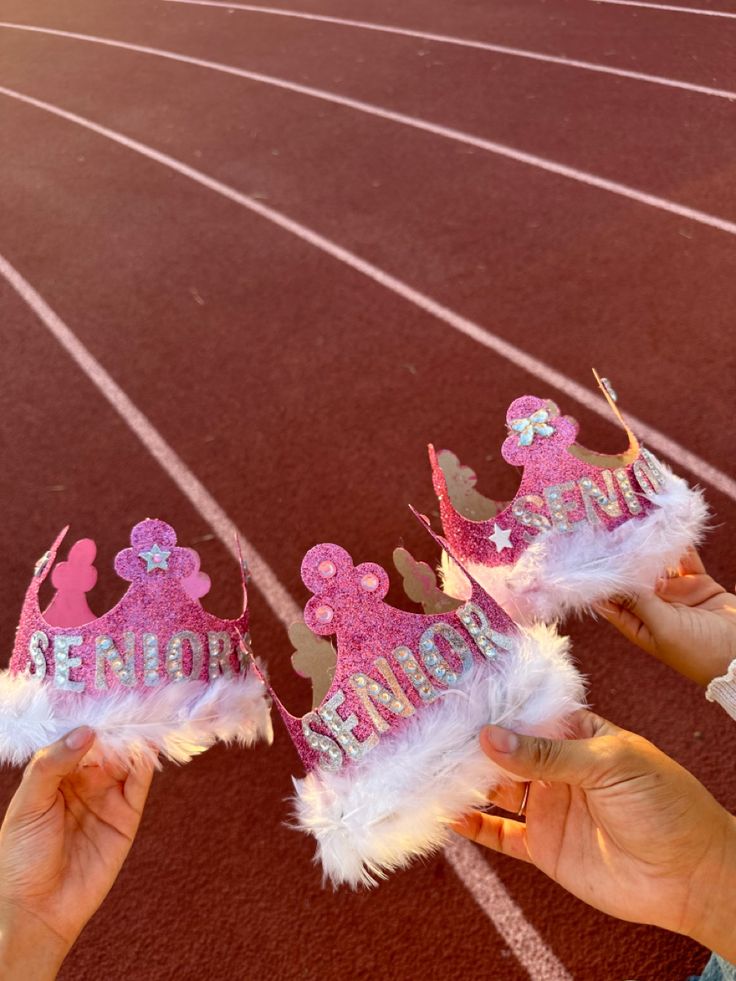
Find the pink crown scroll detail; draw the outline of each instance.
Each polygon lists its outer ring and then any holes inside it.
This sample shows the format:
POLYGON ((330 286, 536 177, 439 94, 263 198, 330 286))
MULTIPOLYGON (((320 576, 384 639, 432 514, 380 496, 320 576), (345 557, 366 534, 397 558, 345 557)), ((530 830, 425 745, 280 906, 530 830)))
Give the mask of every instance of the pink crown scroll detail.
MULTIPOLYGON (((658 576, 677 563, 686 548, 700 543, 709 514, 700 489, 690 487, 640 443, 620 413, 610 382, 595 376, 613 414, 627 434, 629 446, 621 455, 598 454, 577 443, 578 423, 561 413, 553 401, 527 395, 513 401, 506 415, 508 434, 501 451, 506 462, 524 469, 515 499, 507 503, 492 501, 476 492, 476 475, 447 450, 437 453, 430 444, 429 453, 444 535, 467 569, 518 621, 549 620, 576 610, 581 611, 612 595, 652 589, 658 576)), ((458 598, 468 595, 469 584, 463 572, 445 554, 442 567, 445 591, 458 598)))
POLYGON ((24 602, 9 668, 0 674, 0 758, 18 763, 71 728, 85 723, 98 733, 94 751, 103 756, 127 758, 161 753, 182 763, 220 739, 248 744, 271 736, 269 702, 263 683, 251 667, 246 586, 242 613, 236 620, 223 620, 205 611, 198 600, 209 590, 210 578, 200 571, 200 559, 195 550, 178 546, 174 529, 164 521, 149 518, 133 527, 130 546, 115 557, 115 572, 130 584, 124 596, 110 611, 96 618, 89 608, 86 595, 97 581, 94 543, 86 538, 72 545, 67 560, 54 565, 66 528, 38 563, 24 602), (39 606, 39 589, 49 573, 56 592, 44 613, 39 606))
POLYGON ((567 717, 583 702, 582 680, 569 661, 567 643, 551 626, 520 630, 474 581, 469 599, 442 613, 422 614, 399 610, 384 602, 390 580, 381 566, 370 563, 355 565, 349 553, 335 544, 321 544, 309 550, 302 564, 302 579, 313 594, 304 611, 305 624, 318 637, 337 640, 337 664, 331 646, 325 643, 325 667, 333 672, 326 693, 302 719, 294 716, 273 696, 308 775, 295 781, 296 825, 314 837, 325 876, 335 883, 370 884, 418 855, 429 854, 447 840, 447 824, 472 807, 483 806, 495 776, 476 738, 483 724, 496 721, 536 734, 562 734, 567 717))

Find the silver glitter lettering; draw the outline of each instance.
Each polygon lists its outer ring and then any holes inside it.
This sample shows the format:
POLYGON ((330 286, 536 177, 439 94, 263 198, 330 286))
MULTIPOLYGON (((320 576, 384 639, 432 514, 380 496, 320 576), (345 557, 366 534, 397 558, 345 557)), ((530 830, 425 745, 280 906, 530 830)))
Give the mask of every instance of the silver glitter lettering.
POLYGON ((27 673, 32 677, 41 680, 46 677, 47 669, 47 663, 45 655, 49 647, 49 637, 42 631, 35 631, 31 636, 29 642, 29 653, 30 659, 27 668, 27 673))
POLYGON ((405 646, 400 646, 392 652, 394 657, 404 673, 417 691, 421 699, 426 702, 430 702, 437 698, 440 693, 432 684, 419 666, 412 650, 405 646))
POLYGON ((301 719, 302 731, 308 745, 314 750, 320 754, 319 766, 324 769, 332 771, 338 770, 342 767, 344 756, 337 743, 331 738, 311 727, 315 725, 323 725, 316 712, 309 712, 301 719))
POLYGON ((595 506, 603 510, 610 517, 620 517, 622 512, 621 505, 617 495, 612 472, 607 469, 600 471, 606 487, 605 493, 590 477, 584 477, 578 481, 588 522, 592 525, 600 524, 600 518, 595 506))
POLYGON ((144 674, 144 682, 147 687, 153 687, 159 685, 163 680, 159 672, 159 641, 157 635, 146 631, 143 635, 143 652, 144 674))
POLYGON ((232 642, 229 634, 224 631, 209 631, 208 636, 208 676, 210 680, 221 675, 229 678, 233 674, 230 659, 232 652, 232 642))
POLYGON ((115 680, 127 687, 133 687, 136 681, 135 672, 135 633, 128 631, 123 634, 125 653, 121 655, 112 637, 105 635, 98 636, 95 640, 95 685, 98 690, 107 690, 108 685, 106 668, 108 664, 112 670, 115 680))
POLYGON ((577 485, 573 480, 563 483, 546 487, 544 491, 545 498, 555 529, 561 532, 573 532, 573 526, 585 520, 585 518, 570 520, 569 513, 579 509, 579 503, 565 498, 565 492, 577 489, 577 485))
POLYGON ((55 669, 54 676, 54 683, 56 687, 69 691, 82 691, 86 688, 84 680, 76 681, 70 679, 70 670, 80 666, 82 662, 81 657, 70 655, 70 648, 83 645, 83 637, 79 635, 64 636, 56 635, 53 644, 55 669))
POLYGON ((493 660, 501 650, 511 650, 514 646, 514 639, 492 628, 483 610, 472 602, 466 602, 458 611, 458 616, 470 634, 479 651, 487 660, 493 660))
POLYGON ((544 499, 536 495, 526 495, 515 499, 512 509, 514 517, 536 535, 540 531, 545 531, 551 529, 551 524, 549 519, 545 515, 529 509, 526 505, 533 505, 537 507, 544 507, 544 499))
POLYGON ((456 629, 446 622, 436 622, 426 629, 422 634, 419 641, 419 652, 425 667, 431 676, 442 683, 451 686, 456 684, 460 678, 473 668, 473 657, 472 652, 465 639, 456 629), (459 670, 452 668, 440 651, 436 641, 437 637, 442 637, 448 644, 461 663, 459 670))
POLYGON ((177 682, 187 680, 198 680, 202 670, 202 644, 200 639, 194 632, 185 630, 174 634, 168 642, 166 656, 166 670, 171 680, 177 682), (188 675, 184 673, 183 646, 185 642, 189 643, 192 653, 192 663, 191 670, 188 675))
POLYGON ((363 756, 378 744, 379 738, 376 732, 372 732, 364 741, 360 742, 352 732, 359 723, 357 716, 353 712, 344 719, 339 715, 337 709, 345 702, 345 693, 339 688, 324 704, 318 711, 320 717, 336 738, 346 755, 353 759, 357 759, 363 756))
POLYGON ((373 667, 383 676, 389 687, 385 687, 369 675, 362 673, 353 674, 350 679, 352 686, 362 703, 376 730, 380 733, 389 730, 389 725, 377 709, 381 708, 398 716, 407 717, 413 715, 414 709, 400 686, 394 673, 385 658, 379 657, 374 662, 373 667))
POLYGON ((659 462, 650 451, 642 447, 640 457, 634 462, 632 469, 643 492, 648 496, 660 492, 664 487, 665 478, 659 462))
POLYGON ((627 470, 623 468, 617 468, 614 472, 617 481, 625 503, 628 510, 631 514, 635 515, 641 512, 642 507, 637 495, 632 486, 627 470))

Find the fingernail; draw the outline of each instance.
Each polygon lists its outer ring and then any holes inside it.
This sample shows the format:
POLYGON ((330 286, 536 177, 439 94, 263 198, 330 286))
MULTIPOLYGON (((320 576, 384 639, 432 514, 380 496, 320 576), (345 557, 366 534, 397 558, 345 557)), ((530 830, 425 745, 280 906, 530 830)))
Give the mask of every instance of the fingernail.
POLYGON ((74 730, 67 735, 65 739, 65 744, 69 749, 74 750, 79 749, 89 741, 92 730, 85 725, 74 730))
POLYGON ((514 732, 497 726, 488 726, 486 730, 491 747, 498 752, 503 753, 513 753, 519 747, 519 738, 514 732))

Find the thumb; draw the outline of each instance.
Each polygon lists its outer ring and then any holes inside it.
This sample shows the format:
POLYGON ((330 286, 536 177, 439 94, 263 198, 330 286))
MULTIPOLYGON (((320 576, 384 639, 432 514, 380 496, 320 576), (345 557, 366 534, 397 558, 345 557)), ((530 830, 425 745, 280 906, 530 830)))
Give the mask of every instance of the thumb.
MULTIPOLYGON (((610 765, 610 755, 603 740, 594 737, 586 739, 552 739, 518 734, 497 726, 488 726, 482 731, 480 740, 482 749, 495 763, 506 771, 529 781, 534 780, 562 783, 579 786, 587 785, 598 777, 604 757, 610 765)), ((609 723, 604 723, 604 728, 614 732, 617 728, 609 723)))
POLYGON ((95 738, 94 731, 85 725, 69 732, 66 736, 36 753, 26 768, 20 785, 12 801, 8 814, 12 813, 14 818, 31 816, 47 811, 55 802, 60 783, 67 776, 72 773, 89 750, 95 738))

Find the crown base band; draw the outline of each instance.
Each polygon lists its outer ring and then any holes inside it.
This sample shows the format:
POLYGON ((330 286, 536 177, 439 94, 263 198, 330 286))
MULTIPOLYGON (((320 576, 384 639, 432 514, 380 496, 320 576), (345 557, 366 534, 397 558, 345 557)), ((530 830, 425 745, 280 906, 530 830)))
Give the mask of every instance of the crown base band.
POLYGON ((261 739, 271 742, 270 701, 261 682, 253 672, 233 679, 220 678, 212 682, 186 682, 168 685, 150 692, 121 691, 102 699, 80 694, 60 692, 27 676, 4 671, 0 675, 0 761, 16 765, 23 764, 38 750, 80 725, 87 725, 95 730, 97 738, 84 762, 93 763, 103 758, 127 763, 144 757, 156 762, 159 754, 181 764, 212 746, 218 740, 249 746, 261 739))
POLYGON ((448 840, 447 824, 474 807, 485 806, 490 786, 508 779, 481 751, 477 735, 483 725, 496 722, 527 733, 560 737, 565 731, 565 719, 584 703, 583 681, 569 659, 567 638, 558 637, 552 628, 539 625, 521 633, 515 649, 492 664, 477 664, 470 675, 419 714, 413 725, 386 737, 376 749, 346 771, 329 771, 318 768, 296 782, 295 815, 297 828, 314 836, 325 877, 335 885, 370 886, 418 856, 432 854, 448 840))
MULTIPOLYGON (((590 612, 594 605, 613 596, 652 591, 658 577, 677 565, 686 548, 700 544, 707 527, 709 512, 701 491, 692 487, 662 465, 666 473, 665 489, 651 498, 657 507, 644 517, 630 519, 613 530, 585 525, 571 534, 541 533, 514 565, 490 567, 464 557, 466 569, 516 622, 528 624, 537 620, 548 621, 576 612, 590 612)), ((455 598, 464 599, 469 595, 469 584, 462 572, 444 552, 440 569, 444 591, 455 598)))

